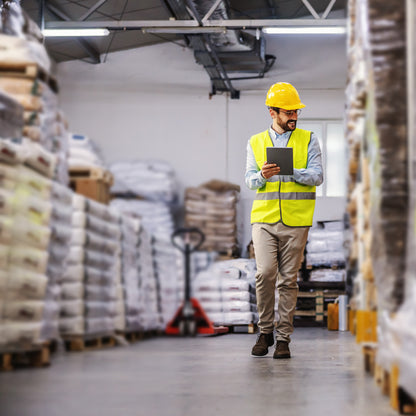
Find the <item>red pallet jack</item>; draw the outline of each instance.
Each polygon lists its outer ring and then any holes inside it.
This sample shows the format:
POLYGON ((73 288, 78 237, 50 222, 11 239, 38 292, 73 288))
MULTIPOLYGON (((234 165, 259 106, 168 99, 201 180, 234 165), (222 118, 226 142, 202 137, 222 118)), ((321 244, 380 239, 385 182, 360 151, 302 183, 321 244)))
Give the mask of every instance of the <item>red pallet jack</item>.
POLYGON ((229 328, 222 326, 214 326, 212 322, 207 316, 197 299, 190 297, 190 257, 191 253, 197 250, 201 246, 205 239, 204 234, 197 228, 181 228, 174 232, 171 239, 174 246, 184 253, 185 261, 185 298, 183 303, 178 309, 173 318, 168 324, 165 332, 169 335, 196 336, 197 334, 204 335, 216 335, 228 333, 229 328), (182 237, 183 245, 178 244, 179 237, 182 237))

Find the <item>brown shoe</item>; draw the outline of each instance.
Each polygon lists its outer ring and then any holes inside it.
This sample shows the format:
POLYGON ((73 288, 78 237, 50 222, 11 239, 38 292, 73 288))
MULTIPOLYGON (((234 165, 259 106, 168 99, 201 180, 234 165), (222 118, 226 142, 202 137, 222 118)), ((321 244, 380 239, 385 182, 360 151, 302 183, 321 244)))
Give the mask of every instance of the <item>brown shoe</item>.
POLYGON ((252 355, 255 356, 263 356, 267 354, 268 352, 268 348, 274 344, 274 338, 273 333, 268 334, 260 333, 255 344, 252 349, 252 355))
POLYGON ((290 358, 290 352, 288 344, 288 342, 282 341, 277 341, 275 351, 273 357, 275 359, 290 358))

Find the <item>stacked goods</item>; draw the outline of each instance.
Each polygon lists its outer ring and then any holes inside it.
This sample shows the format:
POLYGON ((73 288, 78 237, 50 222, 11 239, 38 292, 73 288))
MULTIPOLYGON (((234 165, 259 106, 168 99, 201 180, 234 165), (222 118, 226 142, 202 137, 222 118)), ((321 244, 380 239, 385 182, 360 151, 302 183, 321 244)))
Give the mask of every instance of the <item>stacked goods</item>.
POLYGON ((414 328, 414 324, 416 317, 416 258, 415 254, 416 250, 416 126, 414 117, 414 113, 416 106, 416 93, 415 89, 416 83, 415 58, 414 54, 415 50, 416 10, 413 2, 407 2, 408 48, 408 89, 409 117, 408 121, 409 133, 409 147, 408 151, 409 157, 408 161, 409 165, 409 208, 407 236, 406 283, 406 297, 404 302, 397 314, 394 323, 394 327, 397 328, 398 337, 400 344, 400 352, 397 354, 400 371, 399 384, 414 400, 416 397, 416 362, 414 352, 416 349, 416 338, 414 328))
POLYGON ((5 138, 19 138, 22 136, 23 126, 23 107, 11 96, 1 91, 0 87, 0 137, 5 138))
POLYGON ((151 161, 142 161, 120 162, 113 164, 110 169, 114 176, 114 184, 111 190, 114 195, 134 196, 142 198, 147 200, 171 204, 175 202, 177 198, 177 186, 173 168, 166 162, 150 160, 151 161))
POLYGON ((20 19, 12 19, 15 14, 21 12, 18 3, 9 2, 3 10, 4 17, 20 23, 18 24, 5 25, 12 36, 6 35, 0 35, 0 90, 5 91, 16 99, 23 106, 22 123, 24 121, 23 136, 57 156, 56 171, 53 178, 64 184, 68 184, 68 165, 67 161, 68 141, 67 124, 62 113, 58 108, 57 88, 55 82, 50 76, 50 62, 44 47, 40 42, 42 36, 35 31, 36 25, 25 16, 20 19), (30 34, 18 31, 20 25, 22 30, 29 30, 30 34))
POLYGON ((343 281, 344 273, 333 273, 335 269, 345 268, 346 260, 344 250, 344 239, 343 226, 342 222, 332 222, 324 222, 320 223, 315 227, 310 230, 306 247, 306 267, 311 270, 309 281, 327 281, 324 275, 328 274, 328 279, 332 280, 337 277, 339 281, 343 281))
MULTIPOLYGON (((172 235, 173 229, 173 223, 172 216, 165 204, 148 201, 144 201, 132 199, 116 198, 111 201, 111 207, 117 210, 126 216, 139 219, 141 225, 139 235, 140 244, 138 248, 139 252, 139 281, 140 311, 141 323, 144 330, 152 330, 161 329, 160 304, 160 299, 157 269, 158 261, 154 253, 153 244, 155 240, 155 236, 159 238, 172 235)), ((169 272, 168 279, 171 273, 169 272)))
MULTIPOLYGON (((415 230, 409 227, 408 214, 408 198, 409 180, 408 176, 407 97, 405 34, 405 2, 394 1, 386 3, 379 0, 350 0, 349 12, 354 19, 349 41, 350 76, 347 99, 347 138, 358 143, 356 175, 350 175, 350 197, 349 204, 350 222, 353 227, 350 259, 356 262, 356 273, 354 281, 354 297, 350 305, 357 310, 356 321, 357 341, 377 343, 377 364, 387 372, 396 372, 400 363, 400 378, 415 398, 415 381, 416 367, 410 357, 414 355, 415 341, 411 334, 415 315, 412 285, 406 285, 406 257, 408 264, 414 256, 407 244, 412 241, 405 238, 415 230), (373 323, 377 321, 377 331, 373 323)), ((411 213, 410 226, 414 220, 411 213)))
POLYGON ((125 330, 128 332, 141 330, 140 306, 139 279, 139 270, 140 260, 139 256, 140 234, 140 221, 136 219, 123 216, 120 223, 121 225, 122 241, 121 245, 122 249, 121 253, 122 271, 122 282, 124 297, 125 319, 125 330))
POLYGON ((240 252, 239 237, 238 233, 241 229, 239 222, 239 186, 224 182, 213 180, 195 188, 187 188, 185 194, 185 222, 187 226, 199 228, 205 235, 205 241, 200 250, 214 251, 236 256, 240 252))
POLYGON ((152 236, 142 227, 140 234, 139 258, 140 262, 139 271, 140 272, 139 279, 140 313, 142 329, 147 331, 163 329, 160 313, 160 304, 159 287, 156 275, 152 247, 152 236))
POLYGON ((92 167, 105 168, 105 163, 102 156, 100 151, 96 144, 91 139, 84 135, 76 134, 70 135, 69 146, 69 160, 68 160, 70 168, 73 169, 79 167, 92 167))
POLYGON ((45 301, 44 322, 42 330, 43 339, 55 339, 59 338, 59 323, 61 292, 61 282, 63 273, 66 269, 67 256, 68 256, 72 233, 71 229, 72 221, 72 192, 67 188, 56 182, 52 182, 51 197, 52 208, 50 225, 51 231, 51 236, 48 251, 49 255, 47 271, 48 283, 45 301))
POLYGON ((76 205, 75 201, 79 199, 77 195, 73 194, 71 204, 72 214, 71 225, 72 227, 69 254, 67 258, 67 267, 62 277, 61 284, 60 321, 60 331, 62 335, 83 335, 85 331, 84 312, 84 285, 83 242, 79 240, 79 235, 85 234, 85 224, 81 221, 85 216, 85 211, 83 205, 81 208, 76 205))
MULTIPOLYGON (((194 281, 200 272, 207 270, 218 258, 218 253, 214 252, 197 251, 192 253, 189 260, 189 268, 191 287, 192 287, 194 281)), ((182 253, 178 251, 179 255, 177 258, 178 280, 179 281, 178 292, 178 299, 182 302, 185 296, 185 259, 182 253)))
POLYGON ((378 307, 392 313, 402 304, 404 294, 404 285, 408 198, 407 141, 405 31, 405 3, 396 1, 387 3, 380 0, 369 0, 370 45, 372 52, 371 59, 373 70, 374 91, 369 99, 374 102, 374 111, 367 133, 367 153, 369 158, 371 211, 370 216, 370 223, 372 231, 371 250, 372 266, 377 288, 378 307))
POLYGON ((168 237, 169 239, 172 234, 174 229, 174 223, 172 214, 169 208, 165 203, 143 200, 124 198, 114 198, 109 205, 128 215, 135 217, 140 218, 142 226, 152 235, 156 235, 162 238, 168 237))
POLYGON ((50 202, 51 188, 51 181, 19 163, 19 158, 12 159, 11 152, 4 152, 5 148, 13 151, 13 147, 3 143, 1 155, 6 155, 9 162, 14 161, 14 165, 0 163, 0 261, 1 267, 0 278, 1 308, 0 345, 3 350, 17 350, 29 348, 43 340, 41 334, 45 309, 45 298, 48 280, 47 276, 48 254, 47 250, 49 245, 51 232, 49 225, 52 207, 50 202))
POLYGON ((113 182, 113 177, 111 173, 105 169, 105 164, 98 148, 94 142, 87 137, 82 135, 72 135, 70 139, 70 155, 69 159, 70 173, 70 186, 75 192, 88 198, 104 204, 108 204, 110 199, 110 188, 113 182))
POLYGON ((0 61, 3 67, 12 68, 16 67, 21 69, 21 65, 31 64, 35 64, 45 72, 49 74, 51 67, 51 62, 45 48, 42 43, 43 37, 41 31, 33 21, 25 14, 17 0, 5 0, 0 11, 2 23, 0 30, 1 33, 0 38, 0 61))
POLYGON ((255 290, 255 261, 251 259, 236 259, 213 263, 207 270, 199 272, 192 285, 193 296, 198 300, 209 318, 214 324, 221 325, 245 325, 257 322, 255 290))
POLYGON ((181 282, 179 279, 179 270, 177 266, 178 260, 180 253, 172 244, 169 236, 163 237, 155 235, 152 240, 153 255, 155 260, 155 271, 159 287, 160 307, 160 312, 163 326, 165 327, 173 317, 180 303, 181 298, 179 296, 179 287, 181 287, 181 282))
POLYGON ((71 247, 68 260, 69 266, 65 274, 62 289, 62 301, 61 315, 65 318, 60 321, 61 332, 65 334, 78 335, 86 334, 93 335, 111 334, 115 331, 115 321, 119 322, 117 306, 117 299, 122 298, 122 289, 120 283, 120 230, 118 224, 118 214, 103 205, 74 194, 73 199, 72 232, 71 247))
POLYGON ((173 246, 170 240, 174 228, 172 215, 168 206, 162 202, 158 202, 132 199, 116 198, 111 201, 111 206, 116 208, 126 214, 139 217, 144 230, 149 233, 151 248, 149 255, 153 262, 153 274, 157 280, 158 295, 161 317, 163 327, 167 324, 178 306, 178 268, 171 265, 176 266, 177 251, 173 246))

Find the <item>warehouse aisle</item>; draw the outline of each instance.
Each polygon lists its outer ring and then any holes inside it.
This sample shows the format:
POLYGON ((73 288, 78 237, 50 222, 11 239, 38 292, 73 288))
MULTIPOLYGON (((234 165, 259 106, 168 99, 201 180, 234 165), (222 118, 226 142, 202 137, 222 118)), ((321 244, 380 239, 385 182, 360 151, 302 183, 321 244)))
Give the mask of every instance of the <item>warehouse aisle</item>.
POLYGON ((379 416, 396 415, 371 378, 364 373, 361 353, 350 333, 330 332, 322 328, 297 328, 292 341, 292 360, 272 360, 272 349, 267 357, 255 358, 248 355, 256 336, 244 334, 233 334, 212 338, 157 338, 146 340, 128 347, 81 353, 64 354, 54 359, 52 367, 42 370, 22 370, 0 374, 0 416, 7 416, 173 416, 244 415, 257 416, 271 414, 282 416, 308 416, 332 414, 339 416, 379 416))

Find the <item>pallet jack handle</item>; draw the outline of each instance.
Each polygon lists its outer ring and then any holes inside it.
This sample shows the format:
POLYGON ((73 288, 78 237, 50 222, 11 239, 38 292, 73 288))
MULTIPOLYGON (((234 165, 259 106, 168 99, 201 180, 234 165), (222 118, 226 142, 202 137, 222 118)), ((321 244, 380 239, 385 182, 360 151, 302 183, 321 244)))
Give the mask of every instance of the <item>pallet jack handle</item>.
POLYGON ((172 235, 171 240, 173 245, 185 254, 185 301, 189 301, 191 296, 190 291, 190 254, 198 249, 202 245, 205 240, 205 236, 201 230, 195 227, 188 228, 180 228, 175 231, 172 235), (177 238, 181 236, 185 246, 178 244, 177 238))

